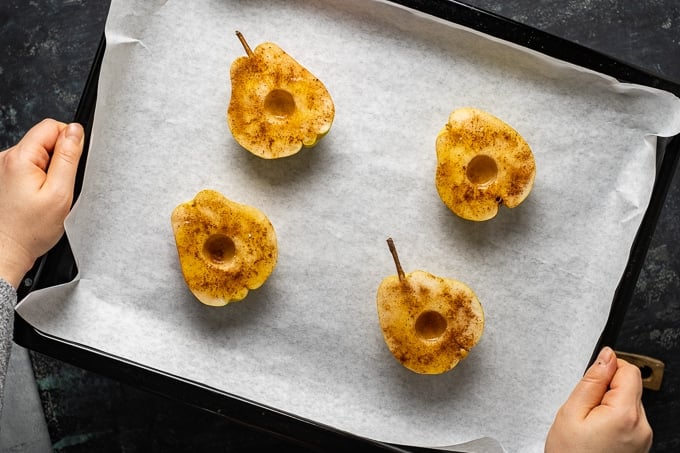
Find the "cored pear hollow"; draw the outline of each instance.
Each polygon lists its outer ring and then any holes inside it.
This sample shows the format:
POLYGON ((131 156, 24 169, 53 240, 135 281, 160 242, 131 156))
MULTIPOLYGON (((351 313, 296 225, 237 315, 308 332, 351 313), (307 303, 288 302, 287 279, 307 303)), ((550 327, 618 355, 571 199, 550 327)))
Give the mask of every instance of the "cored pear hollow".
POLYGON ((219 306, 244 299, 250 291, 259 288, 269 277, 275 268, 278 256, 278 248, 275 230, 266 215, 258 209, 232 201, 217 191, 205 189, 201 191, 191 200, 177 206, 172 212, 171 222, 183 277, 189 289, 199 301, 206 305, 219 306))
POLYGON ((329 131, 334 120, 335 108, 331 95, 324 84, 308 70, 275 44, 271 42, 264 42, 252 50, 241 33, 236 33, 246 52, 246 56, 239 57, 233 61, 230 71, 231 95, 227 112, 228 126, 235 140, 252 154, 265 159, 278 159, 298 153, 301 149, 315 146, 329 131))
POLYGON ((513 128, 498 118, 480 109, 466 107, 454 110, 450 115, 447 123, 437 136, 436 142, 437 164, 435 183, 440 198, 451 211, 462 218, 474 221, 483 221, 495 218, 501 205, 514 209, 527 198, 533 187, 536 173, 536 166, 533 152, 524 138, 513 128))
POLYGON ((452 369, 469 354, 470 350, 480 341, 484 327, 484 314, 481 303, 474 292, 466 284, 453 279, 440 277, 420 270, 404 274, 394 244, 390 237, 388 244, 397 268, 397 275, 388 276, 382 280, 377 293, 377 308, 379 321, 385 342, 393 356, 407 369, 420 374, 441 374, 452 369))

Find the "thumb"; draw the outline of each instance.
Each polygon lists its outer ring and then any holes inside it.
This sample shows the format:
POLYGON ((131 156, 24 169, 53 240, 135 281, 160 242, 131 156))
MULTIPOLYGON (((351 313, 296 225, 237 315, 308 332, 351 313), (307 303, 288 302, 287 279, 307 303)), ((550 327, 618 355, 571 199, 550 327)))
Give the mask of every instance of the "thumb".
POLYGON ((56 194, 72 194, 78 167, 78 163, 83 150, 84 138, 84 131, 82 126, 76 123, 72 123, 63 129, 56 142, 47 173, 47 177, 45 185, 49 190, 56 194))
POLYGON ((617 369, 617 363, 616 356, 613 350, 608 347, 604 347, 600 352, 594 364, 588 369, 583 377, 576 386, 568 399, 564 405, 564 410, 569 412, 581 419, 585 419, 591 411, 591 410, 600 405, 604 396, 608 389, 614 375, 617 369))

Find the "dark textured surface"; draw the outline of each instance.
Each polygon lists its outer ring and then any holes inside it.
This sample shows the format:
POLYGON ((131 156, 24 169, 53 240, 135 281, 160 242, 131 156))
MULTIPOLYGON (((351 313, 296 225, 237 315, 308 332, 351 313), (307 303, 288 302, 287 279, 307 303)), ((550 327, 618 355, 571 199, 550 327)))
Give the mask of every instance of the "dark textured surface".
POLYGON ((675 81, 680 81, 680 3, 672 0, 650 0, 637 2, 626 0, 550 0, 538 2, 523 0, 465 0, 466 3, 553 34, 583 45, 675 81))
MULTIPOLYGON (((34 367, 54 448, 63 452, 98 451, 252 451, 273 448, 283 452, 287 446, 199 410, 181 405, 77 368, 40 354, 33 354, 34 367)), ((73 117, 105 22, 108 2, 76 0, 3 0, 0 6, 0 149, 16 142, 31 125, 48 115, 66 121, 73 117)), ((608 0, 551 0, 538 3, 531 0, 470 0, 469 3, 582 44, 672 80, 680 80, 680 4, 675 0, 650 0, 643 2, 608 0)), ((677 422, 680 418, 680 260, 680 176, 676 175, 668 195, 616 347, 620 350, 649 355, 665 361, 666 371, 662 388, 659 392, 645 391, 645 406, 655 432, 654 452, 680 452, 680 435, 677 431, 677 422)))
MULTIPOLYGON (((102 32, 107 8, 93 7, 92 2, 60 0, 30 2, 20 0, 4 1, 0 2, 0 77, 2 81, 2 92, 0 100, 0 148, 4 149, 18 140, 31 125, 46 117, 68 119, 73 117, 98 41, 98 35, 102 32)), ((98 2, 105 6, 107 2, 98 2)))
POLYGON ((283 452, 292 451, 304 452, 304 450, 236 424, 230 423, 210 413, 143 392, 134 388, 63 363, 39 354, 34 354, 33 361, 54 451, 71 453, 84 452, 180 452, 189 451, 252 452, 270 449, 283 452))

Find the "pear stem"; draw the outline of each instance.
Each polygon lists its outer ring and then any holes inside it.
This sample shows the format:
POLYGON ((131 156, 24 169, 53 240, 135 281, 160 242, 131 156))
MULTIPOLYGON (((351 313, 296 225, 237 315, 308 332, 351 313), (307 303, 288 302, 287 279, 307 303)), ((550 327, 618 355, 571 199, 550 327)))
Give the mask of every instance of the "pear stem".
POLYGON ((249 57, 253 55, 253 52, 241 32, 237 30, 235 33, 244 48, 246 52, 246 53, 249 57))
POLYGON ((387 241, 389 249, 393 257, 396 267, 399 280, 402 282, 405 280, 405 274, 401 265, 397 252, 396 247, 392 238, 388 238, 387 241))

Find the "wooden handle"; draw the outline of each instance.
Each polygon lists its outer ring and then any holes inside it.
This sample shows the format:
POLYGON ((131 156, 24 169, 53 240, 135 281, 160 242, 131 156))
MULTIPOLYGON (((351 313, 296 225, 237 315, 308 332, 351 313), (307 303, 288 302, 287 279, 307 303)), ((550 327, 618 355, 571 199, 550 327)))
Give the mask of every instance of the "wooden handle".
POLYGON ((640 368, 642 376, 643 387, 652 390, 658 391, 661 386, 665 366, 663 362, 657 359, 642 355, 624 352, 616 351, 617 357, 623 359, 640 368))

